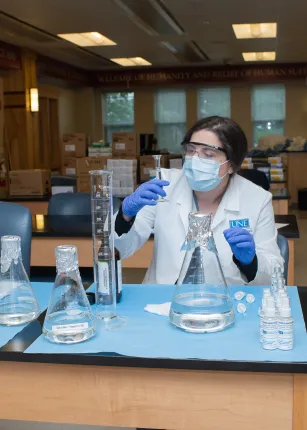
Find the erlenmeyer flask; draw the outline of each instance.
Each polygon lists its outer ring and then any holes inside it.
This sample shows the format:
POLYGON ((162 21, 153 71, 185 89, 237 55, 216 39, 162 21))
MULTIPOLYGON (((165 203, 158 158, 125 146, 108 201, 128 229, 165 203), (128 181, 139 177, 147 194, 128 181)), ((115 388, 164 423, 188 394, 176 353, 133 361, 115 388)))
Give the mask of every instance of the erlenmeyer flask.
POLYGON ((79 271, 77 250, 76 246, 66 245, 57 246, 55 250, 57 274, 54 285, 43 327, 43 333, 48 340, 52 342, 70 344, 84 341, 92 337, 96 332, 96 322, 91 310, 89 302, 82 283, 79 271))
POLYGON ((21 252, 21 239, 17 236, 3 236, 1 239, 1 260, 0 283, 0 324, 9 325, 7 326, 24 324, 33 320, 39 315, 39 306, 37 301, 27 274, 23 266, 21 252))
POLYGON ((176 326, 190 332, 200 333, 209 332, 214 332, 222 330, 233 323, 235 316, 233 305, 229 295, 228 289, 219 259, 212 232, 211 227, 212 216, 201 212, 193 212, 189 214, 189 228, 187 236, 181 250, 186 250, 186 256, 181 273, 178 280, 170 312, 170 321, 176 326))

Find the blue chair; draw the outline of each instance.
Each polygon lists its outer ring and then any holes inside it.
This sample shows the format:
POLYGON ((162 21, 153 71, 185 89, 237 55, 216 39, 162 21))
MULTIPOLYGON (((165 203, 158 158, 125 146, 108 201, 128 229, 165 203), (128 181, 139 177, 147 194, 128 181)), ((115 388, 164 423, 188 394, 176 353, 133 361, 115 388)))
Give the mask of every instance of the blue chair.
MULTIPOLYGON (((48 216, 63 215, 91 215, 91 198, 90 193, 60 193, 62 194, 57 194, 51 197, 49 202, 48 211, 48 216)), ((117 212, 120 206, 120 199, 113 196, 113 213, 117 212)))
POLYGON ((48 210, 48 216, 56 216, 61 215, 65 216, 74 215, 91 215, 91 198, 90 193, 61 193, 52 196, 49 201, 48 210))
POLYGON ((30 275, 30 265, 31 251, 32 229, 32 216, 28 208, 21 205, 12 203, 0 202, 0 236, 11 235, 21 236, 21 250, 22 254, 23 264, 29 277, 30 275))
POLYGON ((288 269, 289 257, 289 247, 287 239, 283 236, 283 235, 279 234, 277 236, 277 243, 280 250, 281 255, 284 260, 284 277, 287 284, 288 269))

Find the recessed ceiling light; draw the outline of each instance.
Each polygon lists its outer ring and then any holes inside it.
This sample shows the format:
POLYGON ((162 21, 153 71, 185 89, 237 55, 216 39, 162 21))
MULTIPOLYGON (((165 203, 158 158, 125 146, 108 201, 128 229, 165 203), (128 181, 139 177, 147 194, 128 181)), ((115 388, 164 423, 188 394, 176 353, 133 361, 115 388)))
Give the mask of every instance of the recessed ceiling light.
POLYGON ((272 51, 274 52, 248 52, 242 53, 242 55, 244 59, 244 61, 275 61, 276 57, 276 52, 272 51))
POLYGON ((122 66, 126 66, 124 67, 131 66, 144 66, 153 64, 149 62, 148 61, 141 57, 132 57, 130 58, 111 58, 110 60, 122 66))
POLYGON ((116 45, 116 43, 101 34, 97 32, 89 32, 85 33, 81 33, 61 34, 56 35, 66 40, 79 46, 85 47, 88 46, 107 46, 116 45))
POLYGON ((235 35, 237 39, 263 38, 276 38, 277 30, 277 23, 253 23, 251 24, 234 24, 232 25, 235 35))

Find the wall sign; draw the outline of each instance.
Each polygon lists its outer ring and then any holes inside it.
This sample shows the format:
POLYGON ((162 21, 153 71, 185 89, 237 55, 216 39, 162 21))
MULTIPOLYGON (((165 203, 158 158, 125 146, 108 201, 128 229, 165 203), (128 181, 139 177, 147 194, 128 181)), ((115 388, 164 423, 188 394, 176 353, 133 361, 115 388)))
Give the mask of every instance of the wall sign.
POLYGON ((272 82, 297 79, 306 79, 307 75, 307 64, 272 64, 274 65, 232 66, 204 67, 161 69, 145 69, 121 70, 105 71, 96 73, 96 85, 105 88, 114 87, 127 88, 132 87, 165 85, 169 86, 179 84, 202 84, 215 82, 219 83, 230 82, 272 82))
POLYGON ((91 73, 87 71, 50 58, 49 57, 39 56, 37 61, 38 75, 48 76, 66 81, 77 84, 87 86, 93 86, 92 77, 91 73))
POLYGON ((13 69, 17 70, 22 68, 21 67, 21 53, 20 49, 14 46, 7 44, 3 42, 0 42, 0 69, 8 70, 13 69))

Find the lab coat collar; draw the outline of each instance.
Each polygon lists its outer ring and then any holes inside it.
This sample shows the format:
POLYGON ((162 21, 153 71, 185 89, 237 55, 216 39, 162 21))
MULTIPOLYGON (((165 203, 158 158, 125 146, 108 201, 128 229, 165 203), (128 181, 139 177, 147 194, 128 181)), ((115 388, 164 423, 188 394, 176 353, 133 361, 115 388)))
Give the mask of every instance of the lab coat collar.
POLYGON ((225 218, 225 211, 234 212, 239 212, 240 208, 240 200, 238 184, 238 177, 235 173, 231 178, 226 191, 220 203, 216 213, 213 220, 212 227, 213 231, 225 218))
MULTIPOLYGON (((176 185, 176 187, 173 191, 174 198, 178 206, 179 215, 183 225, 186 235, 188 231, 188 225, 189 221, 188 218, 189 214, 193 209, 193 192, 185 176, 183 171, 176 185)), ((225 211, 236 212, 240 211, 240 204, 238 183, 238 176, 234 174, 223 197, 221 202, 213 219, 212 229, 216 228, 225 218, 225 211)))
POLYGON ((175 200, 177 204, 178 208, 179 215, 183 225, 186 235, 188 231, 189 218, 189 214, 193 208, 193 192, 187 180, 183 170, 173 192, 175 195, 175 200))

